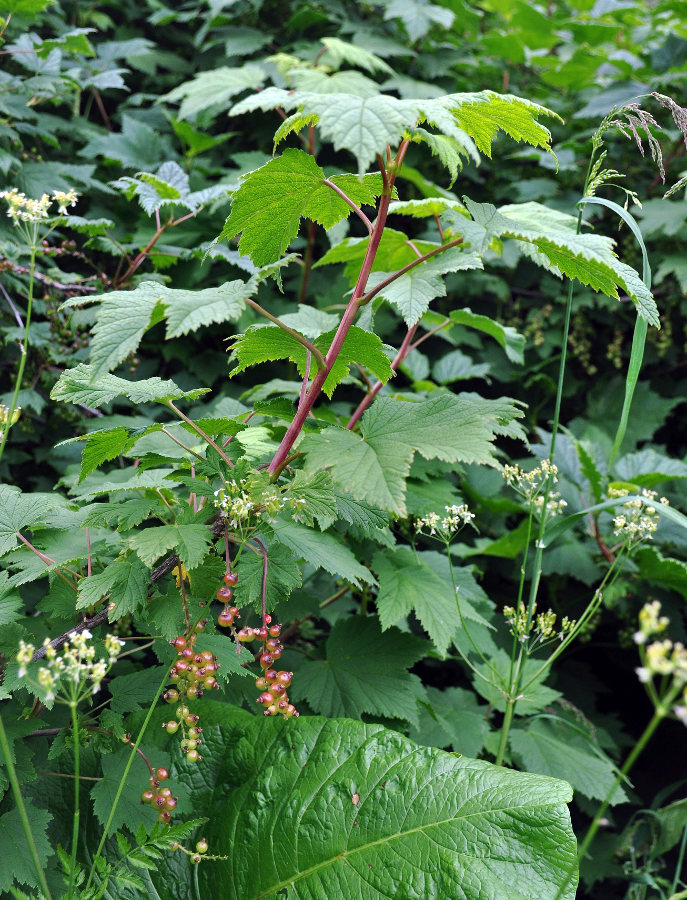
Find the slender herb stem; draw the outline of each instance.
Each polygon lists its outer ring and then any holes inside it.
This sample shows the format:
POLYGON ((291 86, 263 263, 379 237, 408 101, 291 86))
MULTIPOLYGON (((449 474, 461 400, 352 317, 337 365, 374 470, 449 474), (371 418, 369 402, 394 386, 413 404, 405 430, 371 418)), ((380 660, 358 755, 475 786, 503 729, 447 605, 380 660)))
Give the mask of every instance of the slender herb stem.
POLYGON ((74 889, 74 883, 76 872, 76 863, 80 818, 80 761, 79 728, 77 705, 77 699, 73 697, 69 704, 71 713, 74 757, 74 806, 72 835, 71 858, 67 896, 68 900, 72 900, 74 889))
POLYGON ((48 887, 44 871, 42 867, 23 799, 14 763, 11 754, 9 743, 2 718, 0 713, 0 748, 6 766, 7 772, 29 851, 36 873, 39 885, 47 900, 52 900, 52 896, 48 887))
POLYGON ((373 231, 373 226, 370 220, 361 209, 351 198, 347 196, 343 190, 334 183, 328 179, 325 179, 324 183, 342 198, 347 205, 356 213, 367 229, 369 234, 371 235, 373 231))
POLYGON ((0 461, 12 426, 12 420, 17 407, 17 403, 29 349, 30 329, 33 299, 35 264, 37 248, 37 232, 34 226, 34 237, 30 247, 29 285, 23 339, 20 345, 20 359, 12 397, 7 415, 7 419, 2 429, 2 438, 0 442, 0 461))

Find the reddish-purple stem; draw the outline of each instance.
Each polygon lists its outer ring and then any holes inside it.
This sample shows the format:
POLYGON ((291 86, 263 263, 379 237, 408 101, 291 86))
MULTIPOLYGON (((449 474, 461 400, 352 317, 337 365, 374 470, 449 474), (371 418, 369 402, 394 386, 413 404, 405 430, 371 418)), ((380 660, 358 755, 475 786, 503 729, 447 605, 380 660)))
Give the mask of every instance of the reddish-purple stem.
POLYGON ((419 250, 412 240, 408 240, 407 243, 416 254, 418 258, 423 258, 423 255, 419 250))
POLYGON ((304 375, 303 380, 301 387, 299 402, 299 408, 303 404, 307 389, 307 385, 309 380, 311 360, 311 354, 309 350, 306 353, 306 363, 304 375))
MULTIPOLYGON (((383 385, 383 382, 378 381, 370 391, 364 397, 354 412, 346 426, 347 430, 352 430, 355 426, 364 412, 370 405, 383 385)), ((413 337, 418 327, 417 323, 409 329, 391 365, 392 370, 395 371, 400 364, 413 349, 411 343, 413 337)))
MULTIPOLYGON (((389 177, 384 169, 383 176, 385 184, 385 192, 380 199, 377 217, 355 288, 331 344, 325 360, 325 368, 318 371, 284 436, 281 443, 270 464, 268 470, 272 476, 280 470, 301 430, 305 421, 322 389, 324 382, 341 350, 342 346, 359 309, 359 301, 363 295, 382 236, 386 221, 393 187, 393 177, 389 177)), ((399 149, 396 160, 396 170, 400 169, 408 144, 405 140, 399 149)))
MULTIPOLYGON (((231 442, 235 435, 230 435, 222 445, 224 448, 231 442)), ((248 414, 243 423, 246 424, 256 413, 253 411, 248 414)))

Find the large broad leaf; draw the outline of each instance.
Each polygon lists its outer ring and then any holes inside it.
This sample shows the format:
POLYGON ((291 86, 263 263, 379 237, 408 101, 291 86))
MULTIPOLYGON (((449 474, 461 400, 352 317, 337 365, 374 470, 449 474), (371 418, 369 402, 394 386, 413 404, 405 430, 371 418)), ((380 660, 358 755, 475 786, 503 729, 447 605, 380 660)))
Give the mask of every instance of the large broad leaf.
POLYGON ((108 403, 117 397, 123 396, 136 404, 182 399, 195 399, 209 390, 204 388, 184 392, 171 380, 162 381, 158 376, 139 381, 130 381, 111 374, 96 375, 92 367, 85 364, 80 364, 63 372, 51 391, 51 399, 89 406, 98 407, 108 403))
POLYGON ((405 515, 405 483, 415 451, 428 459, 436 458, 449 462, 457 461, 495 465, 492 442, 498 434, 507 434, 512 437, 522 437, 519 426, 513 420, 523 415, 509 400, 493 401, 466 394, 460 396, 442 394, 417 403, 381 398, 361 417, 361 435, 343 429, 329 428, 318 434, 307 435, 299 446, 307 453, 306 468, 330 468, 335 483, 354 497, 405 515))
MULTIPOLYGON (((230 239, 240 232, 239 250, 242 255, 248 255, 258 267, 278 260, 298 232, 301 217, 308 218, 328 229, 351 213, 351 208, 326 182, 324 171, 316 163, 313 156, 300 150, 288 149, 280 156, 244 177, 241 186, 233 196, 231 213, 220 235, 220 239, 230 239)), ((371 175, 360 181, 351 176, 336 176, 330 180, 339 186, 357 205, 374 203, 383 186, 380 176, 371 175)))
MULTIPOLYGON (((0 818, 0 845, 2 849, 0 856, 0 891, 6 891, 16 882, 37 887, 37 878, 34 862, 26 838, 19 811, 16 807, 0 818)), ((24 804, 41 866, 45 866, 48 859, 54 852, 47 834, 47 828, 53 816, 45 809, 37 809, 30 801, 24 804)))
POLYGON ((559 895, 558 890, 576 864, 576 845, 566 804, 572 798, 568 784, 544 777, 520 773, 418 745, 381 727, 346 720, 300 719, 286 722, 270 720, 253 722, 227 753, 222 783, 236 785, 217 805, 206 831, 210 844, 231 859, 200 867, 201 896, 217 895, 228 900, 275 900, 285 898, 380 900, 384 898, 461 898, 465 900, 569 900, 574 896, 576 877, 559 895))

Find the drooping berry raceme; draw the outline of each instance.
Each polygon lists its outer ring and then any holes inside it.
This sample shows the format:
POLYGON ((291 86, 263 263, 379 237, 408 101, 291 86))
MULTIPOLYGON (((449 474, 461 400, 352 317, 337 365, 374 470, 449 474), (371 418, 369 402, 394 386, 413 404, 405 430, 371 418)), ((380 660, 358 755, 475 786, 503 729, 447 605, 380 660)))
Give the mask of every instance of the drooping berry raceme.
POLYGON ((272 667, 273 663, 282 655, 283 647, 279 639, 282 625, 278 624, 272 625, 270 617, 266 615, 264 627, 255 629, 245 628, 241 630, 237 636, 240 641, 248 641, 257 640, 263 645, 259 657, 260 665, 264 671, 262 676, 256 679, 256 687, 262 691, 256 702, 264 707, 265 716, 281 715, 285 718, 297 717, 299 713, 289 701, 287 690, 292 681, 293 673, 283 670, 279 671, 272 667))

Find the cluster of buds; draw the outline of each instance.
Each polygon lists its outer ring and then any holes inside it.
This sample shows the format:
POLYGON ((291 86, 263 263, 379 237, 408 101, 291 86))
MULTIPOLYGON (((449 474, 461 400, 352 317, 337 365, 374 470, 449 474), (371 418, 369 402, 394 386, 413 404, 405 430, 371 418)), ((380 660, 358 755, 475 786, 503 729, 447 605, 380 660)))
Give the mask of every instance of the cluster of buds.
POLYGON ((56 190, 52 192, 52 196, 44 192, 39 199, 29 198, 15 187, 14 188, 0 192, 0 198, 4 198, 8 205, 7 216, 11 218, 15 223, 24 222, 36 223, 49 218, 49 210, 54 201, 58 204, 58 215, 68 215, 68 207, 75 206, 78 199, 77 193, 71 189, 67 192, 56 190))
MULTIPOLYGON (((112 634, 105 635, 105 647, 108 657, 96 659, 95 647, 88 643, 94 637, 86 628, 81 633, 71 632, 60 653, 51 645, 49 638, 44 640, 45 655, 47 666, 39 668, 36 676, 39 685, 45 692, 45 701, 49 703, 57 699, 59 694, 63 695, 63 702, 71 703, 78 702, 85 697, 98 691, 111 666, 115 663, 124 642, 112 634)), ((19 665, 18 678, 26 677, 28 664, 32 661, 35 650, 34 646, 21 640, 16 659, 19 665)))
POLYGON ((10 419, 10 409, 1 404, 0 405, 0 441, 4 438, 4 428, 9 425, 10 427, 18 422, 21 412, 21 407, 16 407, 10 419))
POLYGON ((681 694, 679 702, 672 707, 672 713, 687 726, 687 648, 680 642, 674 642, 668 638, 653 640, 665 632, 669 624, 669 619, 661 614, 661 604, 656 600, 644 605, 639 615, 639 629, 634 635, 635 642, 639 647, 642 664, 636 671, 640 682, 649 685, 657 675, 661 677, 663 687, 667 686, 666 693, 681 694))
POLYGON ((543 459, 537 467, 529 471, 525 471, 519 465, 505 465, 502 472, 503 477, 507 484, 523 497, 535 512, 550 518, 562 512, 567 505, 566 501, 560 498, 560 493, 546 488, 558 482, 558 467, 547 459, 543 459))
POLYGON ((264 707, 264 716, 274 716, 280 714, 285 718, 298 717, 299 713, 289 700, 287 689, 291 684, 294 673, 282 670, 277 671, 272 664, 282 656, 283 648, 279 638, 282 626, 278 624, 271 624, 271 617, 266 615, 263 626, 258 628, 242 628, 237 635, 239 642, 248 643, 256 640, 264 645, 259 655, 259 663, 265 674, 256 679, 255 686, 262 691, 256 702, 264 707))
POLYGON ((244 478, 236 482, 226 482, 223 487, 214 492, 214 504, 233 529, 253 527, 260 518, 269 522, 274 520, 281 510, 287 507, 294 513, 294 518, 297 522, 307 500, 301 498, 284 495, 273 485, 264 486, 244 478))
POLYGON ((557 615, 550 609, 542 613, 537 613, 535 604, 532 611, 532 615, 528 618, 526 605, 521 601, 517 609, 507 606, 503 608, 503 612, 512 634, 522 643, 531 639, 530 649, 539 644, 544 644, 556 639, 563 640, 577 625, 576 620, 572 620, 565 616, 561 620, 558 630, 556 630, 557 615))
POLYGON ((435 513, 430 513, 416 520, 415 525, 416 533, 434 537, 446 543, 450 541, 454 535, 475 518, 474 513, 470 512, 468 506, 464 504, 459 506, 457 505, 445 506, 445 516, 435 513))
POLYGON ((168 769, 160 767, 153 771, 151 769, 150 786, 141 794, 141 802, 153 806, 158 812, 158 818, 161 823, 168 824, 171 822, 172 813, 176 807, 178 802, 178 798, 174 797, 170 788, 160 786, 161 782, 167 780, 169 776, 168 769))
MULTIPOLYGON (((623 504, 624 513, 613 518, 614 534, 621 537, 629 544, 636 544, 642 541, 651 539, 658 526, 659 520, 659 515, 656 509, 656 503, 666 506, 670 502, 664 497, 658 498, 657 492, 643 488, 640 497, 636 497, 627 501, 623 504)), ((629 493, 628 489, 609 488, 609 497, 616 498, 626 497, 629 493)))

